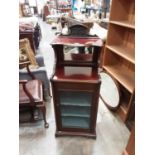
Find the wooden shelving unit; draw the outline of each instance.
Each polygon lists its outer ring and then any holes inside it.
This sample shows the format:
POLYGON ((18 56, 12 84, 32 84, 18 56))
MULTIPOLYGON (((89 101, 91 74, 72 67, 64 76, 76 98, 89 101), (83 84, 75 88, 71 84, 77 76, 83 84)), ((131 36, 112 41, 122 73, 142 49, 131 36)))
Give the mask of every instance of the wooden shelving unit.
POLYGON ((122 26, 129 28, 135 29, 135 25, 129 22, 130 21, 124 21, 126 20, 122 21, 121 20, 119 21, 110 21, 110 23, 122 26))
POLYGON ((51 0, 49 1, 49 5, 48 5, 50 10, 53 9, 57 9, 57 4, 56 0, 51 0))
POLYGON ((134 64, 135 62, 134 49, 130 49, 123 45, 107 45, 107 48, 112 51, 119 55, 120 56, 134 64))
POLYGON ((85 4, 88 5, 92 4, 91 3, 91 0, 85 0, 85 4))
POLYGON ((103 60, 103 65, 102 67, 114 78, 119 82, 121 89, 121 102, 119 107, 117 111, 119 115, 125 123, 127 121, 129 116, 129 112, 131 112, 131 104, 133 103, 133 99, 135 87, 135 0, 112 0, 110 16, 109 22, 108 33, 106 44, 104 51, 103 60), (123 97, 126 96, 128 97, 123 97))
POLYGON ((72 10, 72 7, 71 0, 57 0, 58 10, 61 10, 61 12, 68 12, 72 10))
POLYGON ((72 9, 71 5, 72 6, 71 0, 50 0, 48 5, 50 9, 51 11, 51 9, 55 9, 59 10, 63 12, 67 12, 71 10, 72 9))
POLYGON ((131 133, 126 147, 122 154, 123 155, 135 155, 135 125, 133 124, 131 131, 131 133))

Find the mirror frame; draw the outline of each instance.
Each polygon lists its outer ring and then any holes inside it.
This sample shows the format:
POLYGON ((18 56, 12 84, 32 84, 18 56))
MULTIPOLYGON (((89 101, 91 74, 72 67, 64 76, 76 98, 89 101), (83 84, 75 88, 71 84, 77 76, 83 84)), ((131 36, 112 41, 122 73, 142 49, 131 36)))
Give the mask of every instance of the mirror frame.
MULTIPOLYGON (((109 106, 111 105, 106 102, 101 94, 100 92, 100 97, 103 102, 107 107, 108 109, 113 111, 118 109, 118 108, 120 104, 120 98, 121 96, 119 83, 113 78, 113 76, 106 71, 104 70, 103 70, 99 73, 104 73, 108 75, 112 80, 116 86, 118 93, 119 97, 118 104, 116 107, 109 106)), ((102 82, 102 77, 101 80, 102 82)), ((101 83, 101 85, 102 85, 102 84, 101 83)))

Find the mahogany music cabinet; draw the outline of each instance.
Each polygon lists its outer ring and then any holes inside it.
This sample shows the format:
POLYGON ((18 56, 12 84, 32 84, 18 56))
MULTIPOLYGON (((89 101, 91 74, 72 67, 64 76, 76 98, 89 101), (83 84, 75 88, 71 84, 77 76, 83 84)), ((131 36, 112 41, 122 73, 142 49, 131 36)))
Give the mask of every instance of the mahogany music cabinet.
POLYGON ((79 38, 63 36, 57 36, 51 44, 54 50, 56 60, 55 69, 53 75, 51 79, 53 98, 54 107, 56 123, 56 131, 55 136, 71 135, 78 136, 86 136, 96 138, 96 122, 97 116, 99 95, 100 89, 101 80, 98 71, 98 61, 102 45, 102 41, 98 38, 93 37, 89 38, 79 38), (87 48, 89 43, 92 49, 91 55, 87 50, 82 54, 78 52, 78 48, 72 48, 75 47, 80 47, 87 48), (67 45, 69 49, 68 51, 65 50, 67 45))

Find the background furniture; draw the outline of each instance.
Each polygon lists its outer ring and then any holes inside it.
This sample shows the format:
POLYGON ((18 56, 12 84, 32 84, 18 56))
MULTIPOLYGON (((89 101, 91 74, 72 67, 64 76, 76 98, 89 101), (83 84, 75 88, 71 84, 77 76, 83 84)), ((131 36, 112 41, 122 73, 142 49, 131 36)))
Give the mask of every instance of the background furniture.
POLYGON ((71 13, 72 15, 72 6, 71 2, 72 4, 71 0, 56 0, 57 2, 57 9, 61 11, 63 13, 71 13))
POLYGON ((56 122, 56 136, 70 135, 81 136, 86 136, 96 138, 96 122, 98 107, 98 103, 100 87, 101 82, 100 77, 98 73, 98 61, 102 44, 102 41, 98 38, 82 38, 58 36, 52 42, 52 46, 54 50, 56 58, 56 63, 54 73, 51 79, 53 98, 56 122), (93 54, 67 53, 64 52, 64 46, 68 45, 77 46, 78 43, 81 46, 86 46, 87 42, 92 43, 91 45, 94 49, 93 54))
POLYGON ((35 55, 36 53, 36 48, 34 42, 34 36, 33 38, 34 34, 34 31, 32 30, 30 31, 22 31, 24 32, 19 31, 19 39, 24 39, 25 38, 29 39, 31 47, 35 55))
POLYGON ((21 10, 20 14, 23 16, 27 17, 31 17, 33 15, 31 11, 31 9, 28 3, 23 3, 25 4, 19 4, 19 6, 21 10))
POLYGON ((19 31, 19 39, 21 39, 28 38, 30 42, 32 50, 35 52, 33 53, 36 53, 36 49, 38 49, 40 40, 41 40, 41 29, 38 23, 36 23, 36 24, 32 30, 29 30, 19 31))
MULTIPOLYGON (((43 113, 44 125, 46 129, 47 127, 48 129, 49 125, 46 120, 46 109, 45 104, 43 98, 43 86, 41 80, 35 79, 35 77, 31 72, 29 68, 29 66, 30 62, 28 61, 26 62, 20 62, 19 67, 21 68, 23 65, 26 66, 27 71, 29 74, 30 77, 31 75, 32 80, 20 80, 19 83, 19 110, 22 110, 24 108, 30 108, 32 112, 32 117, 33 115, 33 111, 36 109, 34 108, 39 108, 42 112, 43 113)), ((32 118, 34 118, 33 116, 32 118)))
POLYGON ((43 21, 45 21, 47 16, 50 15, 50 10, 48 4, 46 4, 43 8, 43 21))
POLYGON ((135 1, 133 0, 112 0, 112 1, 109 24, 109 29, 106 44, 104 51, 103 62, 103 68, 114 78, 118 81, 120 85, 121 101, 120 105, 117 111, 116 111, 124 122, 127 122, 130 116, 132 110, 134 109, 132 105, 133 105, 134 98, 135 84, 135 32, 135 1))
MULTIPOLYGON (((48 98, 49 94, 50 96, 50 87, 49 80, 47 74, 46 68, 44 64, 44 60, 42 55, 37 54, 35 57, 37 62, 39 66, 38 68, 34 69, 35 68, 31 69, 31 71, 37 79, 40 79, 43 83, 43 87, 44 97, 45 99, 48 98)), ((26 80, 31 80, 31 78, 28 73, 26 69, 20 69, 19 72, 19 79, 21 80, 28 79, 26 80)))
MULTIPOLYGON (((39 54, 35 55, 34 59, 35 59, 38 65, 36 68, 32 68, 31 71, 36 78, 41 80, 43 83, 43 87, 44 97, 46 100, 48 96, 49 98, 50 92, 50 87, 49 80, 47 74, 46 68, 44 62, 43 56, 39 54)), ((29 74, 26 69, 19 69, 19 80, 31 80, 31 76, 29 76, 29 74)), ((22 42, 19 42, 19 48, 20 48, 24 47, 22 46, 22 42)), ((27 50, 32 50, 31 49, 31 47, 27 48, 27 50)), ((29 44, 26 46, 30 46, 29 44)), ((27 51, 29 52, 31 51, 27 51)))

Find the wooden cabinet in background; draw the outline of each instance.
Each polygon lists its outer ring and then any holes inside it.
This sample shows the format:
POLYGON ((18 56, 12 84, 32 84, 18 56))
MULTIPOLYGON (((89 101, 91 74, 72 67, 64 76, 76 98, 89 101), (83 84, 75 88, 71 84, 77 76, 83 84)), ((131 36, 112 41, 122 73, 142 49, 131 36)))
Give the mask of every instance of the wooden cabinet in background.
POLYGON ((122 120, 125 122, 127 121, 129 116, 129 111, 130 113, 132 109, 131 109, 133 101, 135 89, 135 1, 133 0, 112 0, 110 16, 109 23, 107 40, 106 41, 106 45, 104 50, 103 63, 103 68, 114 78, 119 82, 121 90, 121 102, 119 107, 117 111, 122 120))
POLYGON ((27 38, 30 42, 31 47, 34 53, 35 54, 36 54, 36 50, 38 49, 40 42, 42 36, 41 31, 40 25, 37 23, 34 27, 34 29, 33 30, 29 30, 19 31, 19 39, 22 39, 27 38))

